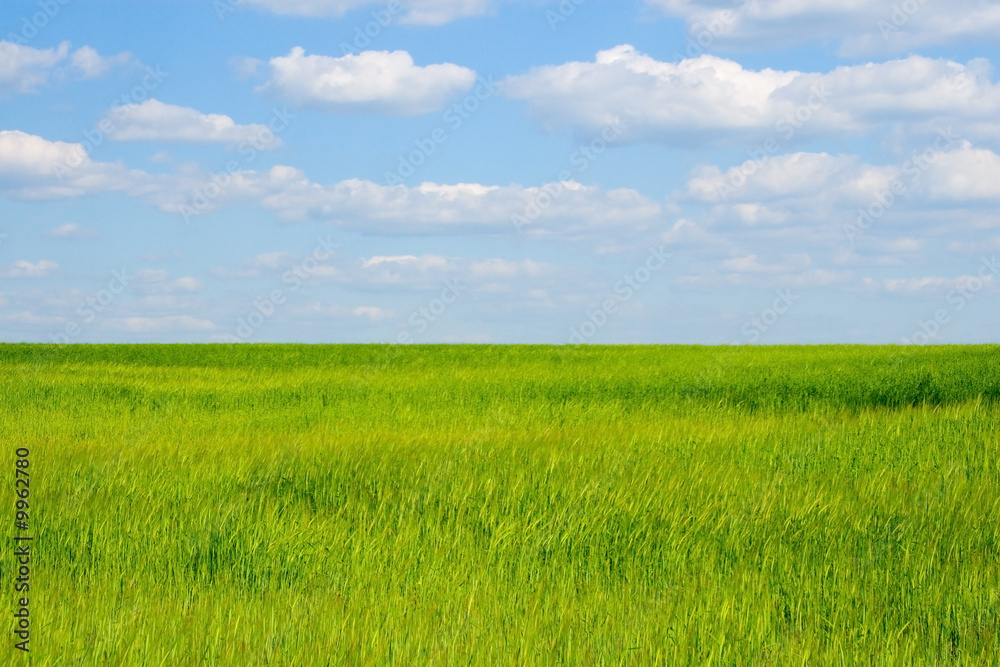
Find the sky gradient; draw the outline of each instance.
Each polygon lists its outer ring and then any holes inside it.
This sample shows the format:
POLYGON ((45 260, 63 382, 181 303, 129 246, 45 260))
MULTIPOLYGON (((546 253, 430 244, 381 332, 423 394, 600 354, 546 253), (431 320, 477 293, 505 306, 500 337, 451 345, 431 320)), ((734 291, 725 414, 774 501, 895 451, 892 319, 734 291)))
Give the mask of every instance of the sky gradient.
POLYGON ((997 343, 1000 228, 1000 1, 907 2, 668 0, 563 0, 251 0, 157 1, 7 0, 0 11, 0 340, 11 342, 606 343, 997 343))

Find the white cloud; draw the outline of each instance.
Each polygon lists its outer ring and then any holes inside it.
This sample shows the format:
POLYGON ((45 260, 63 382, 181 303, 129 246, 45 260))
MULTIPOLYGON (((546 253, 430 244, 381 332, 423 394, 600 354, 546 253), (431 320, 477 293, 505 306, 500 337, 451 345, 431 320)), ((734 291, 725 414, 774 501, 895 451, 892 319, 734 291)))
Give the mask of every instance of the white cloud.
POLYGON ((327 220, 345 229, 389 234, 440 233, 463 231, 509 232, 515 229, 514 216, 532 215, 524 230, 529 234, 543 236, 595 228, 618 227, 638 229, 655 224, 662 216, 662 206, 633 190, 623 189, 610 190, 568 182, 537 187, 484 185, 475 183, 442 184, 426 183, 414 187, 381 185, 367 181, 353 179, 326 186, 309 182, 303 174, 282 172, 271 179, 266 174, 257 176, 249 187, 260 194, 264 206, 288 221, 311 219, 327 220))
POLYGON ((6 321, 21 324, 33 325, 52 324, 61 324, 64 320, 63 318, 43 315, 39 315, 30 311, 23 311, 2 316, 0 318, 6 321))
POLYGON ((103 57, 92 47, 84 46, 70 54, 70 42, 62 42, 57 48, 39 49, 6 41, 0 41, 0 94, 9 92, 20 93, 33 93, 48 83, 51 76, 71 74, 78 79, 98 78, 108 72, 112 67, 130 64, 132 57, 128 52, 111 57, 103 57))
POLYGON ((373 4, 373 0, 243 0, 242 4, 257 7, 278 14, 285 15, 311 17, 320 17, 329 16, 338 17, 351 10, 368 5, 373 4))
POLYGON ((1000 156, 989 150, 973 147, 966 141, 959 149, 943 153, 929 166, 926 182, 928 197, 932 199, 968 202, 975 200, 1000 200, 1000 156))
POLYGON ((760 142, 769 135, 779 147, 794 138, 821 136, 825 132, 862 134, 894 121, 934 126, 955 124, 958 132, 991 133, 1000 111, 1000 84, 991 83, 989 62, 981 59, 965 64, 916 56, 883 63, 840 67, 826 74, 771 70, 748 70, 732 60, 706 55, 673 63, 657 61, 626 44, 597 54, 594 62, 576 62, 537 68, 526 74, 508 78, 500 86, 507 97, 527 100, 531 113, 548 127, 571 126, 585 133, 595 133, 609 125, 621 125, 624 141, 664 141, 677 144, 703 146, 707 143, 760 142))
POLYGON ((409 10, 402 22, 420 25, 441 25, 457 19, 486 14, 498 3, 493 0, 410 0, 404 4, 409 10))
POLYGON ((135 272, 135 279, 143 283, 148 283, 163 282, 169 278, 169 274, 166 270, 160 269, 143 269, 135 272))
POLYGON ((53 176, 57 164, 67 162, 77 156, 82 149, 82 145, 63 142, 50 142, 40 137, 13 130, 0 131, 0 175, 9 176, 19 175, 29 177, 40 176, 44 177, 53 176))
POLYGON ((981 277, 969 275, 964 275, 953 278, 930 276, 916 278, 884 279, 880 285, 888 292, 892 293, 915 294, 940 293, 956 289, 968 288, 971 284, 976 287, 973 291, 977 292, 984 287, 993 287, 994 279, 992 275, 981 277))
POLYGON ((47 82, 50 74, 55 67, 67 57, 70 47, 70 42, 63 42, 57 48, 42 50, 5 41, 0 41, 0 92, 11 91, 19 93, 32 93, 47 82))
POLYGON ((0 277, 7 278, 46 278, 52 275, 59 269, 59 265, 55 262, 47 260, 41 260, 33 263, 26 260, 19 260, 10 265, 0 265, 0 277))
POLYGON ((723 171, 714 165, 696 169, 687 185, 687 195, 697 199, 710 202, 752 202, 739 205, 741 218, 753 225, 763 217, 772 223, 781 221, 766 213, 775 201, 823 197, 828 201, 836 198, 849 203, 872 197, 880 189, 885 188, 898 173, 896 167, 876 167, 862 163, 856 156, 798 152, 773 157, 763 162, 749 161, 723 171))
MULTIPOLYGON (((18 131, 0 131, 0 191, 16 199, 42 201, 65 199, 108 192, 123 192, 131 196, 145 198, 164 211, 179 212, 182 205, 190 201, 197 189, 211 182, 212 174, 185 166, 174 173, 153 175, 139 169, 130 169, 119 163, 93 162, 84 144, 53 141, 18 131)), ((246 197, 254 192, 249 181, 253 179, 262 180, 253 171, 232 176, 232 185, 218 203, 246 197)), ((272 187, 280 186, 280 180, 270 173, 268 179, 272 187)))
MULTIPOLYGON (((325 186, 310 181, 301 170, 280 165, 263 172, 248 170, 235 174, 203 213, 234 202, 256 201, 285 221, 324 220, 348 230, 388 234, 437 234, 459 232, 509 233, 516 230, 515 215, 527 222, 521 231, 532 237, 566 237, 609 228, 632 232, 663 224, 663 206, 632 189, 608 189, 567 181, 540 186, 424 183, 418 186, 387 186, 354 178, 325 186)), ((19 199, 50 200, 114 191, 146 199, 165 212, 180 213, 190 206, 194 193, 211 181, 211 174, 185 168, 173 174, 153 175, 118 164, 92 162, 81 144, 50 141, 18 131, 0 131, 0 191, 19 199)))
POLYGON ((402 256, 375 256, 361 261, 361 266, 366 269, 377 267, 390 267, 394 266, 401 267, 411 267, 423 271, 430 269, 448 269, 449 263, 445 257, 433 255, 426 255, 419 257, 411 255, 404 255, 402 256))
MULTIPOLYGON (((499 258, 476 259, 429 254, 417 255, 375 255, 321 265, 310 272, 309 279, 319 282, 327 282, 367 290, 440 290, 447 280, 467 281, 479 289, 489 289, 490 285, 520 280, 535 280, 552 275, 551 265, 531 260, 510 260, 499 258)), ((341 315, 352 314, 377 320, 378 316, 367 307, 351 310, 339 306, 323 307, 323 313, 341 315)), ((243 272, 220 267, 215 273, 228 278, 252 278, 258 276, 259 272, 243 272)), ((241 263, 246 267, 257 263, 258 256, 241 263)), ((320 305, 316 302, 309 307, 317 312, 320 305)), ((388 318, 388 311, 382 314, 388 318)), ((291 258, 294 266, 296 258, 291 258)))
POLYGON ((201 290, 201 282, 195 278, 186 276, 170 281, 170 274, 164 269, 142 269, 135 271, 134 276, 135 281, 140 284, 141 291, 146 294, 171 294, 179 292, 195 292, 201 290))
POLYGON ((396 2, 387 2, 380 0, 243 0, 243 4, 259 7, 277 14, 308 17, 341 16, 350 10, 370 6, 378 6, 377 15, 382 17, 381 22, 387 25, 401 15, 400 22, 421 25, 441 25, 457 19, 485 14, 496 6, 497 0, 400 0, 396 2))
POLYGON ((210 320, 187 315, 179 315, 177 316, 149 317, 135 317, 121 318, 107 321, 108 328, 119 329, 134 333, 156 333, 174 331, 211 331, 216 329, 215 324, 210 320))
POLYGON ((756 253, 746 256, 723 261, 723 268, 734 273, 787 273, 804 270, 811 266, 812 262, 808 254, 800 254, 784 257, 782 261, 771 263, 761 262, 756 253))
POLYGON ((499 258, 478 259, 446 257, 441 255, 425 254, 427 255, 375 256, 358 260, 337 274, 339 281, 371 286, 389 286, 419 289, 440 287, 446 279, 458 277, 476 284, 479 289, 488 289, 491 283, 525 279, 536 279, 550 272, 550 265, 525 259, 516 261, 499 258))
POLYGON ((387 319, 391 316, 391 312, 386 311, 381 308, 373 306, 360 306, 351 310, 352 314, 358 317, 366 318, 373 322, 383 321, 387 319))
POLYGON ((93 47, 83 46, 71 55, 71 65, 80 78, 88 79, 101 77, 115 66, 124 66, 133 61, 130 53, 124 52, 112 57, 102 57, 93 47))
POLYGON ((92 162, 82 144, 48 140, 21 131, 0 131, 0 190, 22 199, 41 200, 68 198, 101 192, 135 190, 141 186, 148 186, 151 180, 147 173, 137 170, 130 170, 119 164, 92 162))
POLYGON ((106 162, 93 162, 82 144, 52 141, 16 130, 2 130, 0 134, 0 192, 6 192, 16 199, 37 200, 65 199, 104 192, 126 191, 133 194, 150 193, 156 189, 156 181, 146 172, 106 162))
POLYGON ((339 276, 342 281, 371 285, 386 286, 424 287, 435 284, 460 269, 452 259, 437 255, 425 255, 421 256, 405 255, 403 256, 376 256, 355 262, 353 267, 347 267, 339 276))
POLYGON ((237 80, 245 80, 256 76, 258 71, 265 63, 264 61, 250 57, 234 57, 229 58, 229 64, 236 76, 237 80))
POLYGON ((530 260, 512 261, 496 258, 472 262, 469 267, 469 273, 473 278, 495 279, 513 278, 523 276, 538 276, 546 270, 546 265, 530 260))
MULTIPOLYGON (((663 240, 678 245, 687 256, 703 258, 723 255, 718 265, 709 263, 692 271, 682 282, 701 285, 809 286, 838 285, 856 287, 856 275, 836 269, 868 267, 919 267, 930 261, 945 261, 941 254, 947 246, 949 255, 985 252, 990 234, 1000 230, 1000 155, 963 143, 938 154, 921 169, 914 169, 911 161, 895 165, 870 165, 856 156, 803 153, 776 156, 757 166, 742 186, 721 197, 724 187, 737 182, 738 166, 725 171, 713 166, 696 169, 685 190, 674 195, 699 213, 663 235, 663 240)), ((908 283, 889 284, 890 291, 902 291, 908 283)))
POLYGON ((996 212, 1000 197, 1000 155, 960 140, 945 150, 916 151, 899 164, 871 165, 857 156, 802 152, 782 155, 725 169, 710 165, 695 169, 683 190, 674 194, 677 202, 700 212, 680 221, 661 237, 695 260, 680 284, 695 286, 798 287, 838 286, 849 289, 861 289, 863 284, 888 292, 905 293, 956 288, 962 279, 899 275, 900 267, 920 268, 930 261, 946 261, 949 255, 983 253, 989 248, 988 238, 1000 228, 1000 216, 996 212), (846 267, 895 267, 897 275, 886 281, 864 281, 846 267))
POLYGON ((761 162, 750 161, 723 171, 714 165, 695 169, 687 184, 686 195, 700 201, 720 203, 728 202, 749 225, 758 221, 748 219, 748 210, 756 217, 766 211, 770 222, 782 223, 786 218, 775 216, 775 207, 795 204, 805 210, 821 211, 827 208, 853 209, 873 203, 896 183, 898 194, 893 194, 893 206, 919 205, 926 201, 974 206, 980 199, 987 202, 1000 200, 1000 156, 990 150, 973 147, 969 142, 959 142, 948 150, 918 152, 902 164, 879 166, 864 163, 856 156, 801 152, 776 156, 761 162))
POLYGON ((821 288, 834 286, 858 288, 861 284, 852 272, 844 271, 833 271, 825 269, 811 269, 799 271, 746 273, 721 271, 714 267, 701 267, 701 271, 680 277, 677 281, 679 285, 687 287, 726 287, 764 289, 790 289, 821 288))
POLYGON ((177 141, 203 143, 221 143, 236 146, 244 142, 252 142, 255 148, 272 149, 282 145, 280 139, 276 139, 268 126, 260 124, 238 125, 229 116, 217 114, 203 114, 195 109, 167 104, 155 99, 151 99, 138 104, 128 104, 112 108, 105 119, 114 128, 107 134, 110 139, 118 141, 177 141))
POLYGON ((366 51, 357 55, 349 54, 339 58, 317 55, 306 55, 302 48, 296 47, 286 56, 273 58, 270 62, 271 71, 269 81, 257 89, 263 93, 285 100, 294 105, 333 112, 381 113, 400 116, 418 115, 442 109, 453 99, 471 88, 476 78, 475 71, 452 64, 417 65, 406 51, 366 51))
POLYGON ((202 286, 200 281, 194 277, 184 276, 168 283, 167 290, 170 291, 195 292, 200 290, 202 286))
POLYGON ((385 321, 394 317, 395 312, 376 306, 359 306, 353 308, 333 303, 327 303, 315 301, 301 306, 296 306, 291 309, 291 313, 308 316, 319 315, 325 318, 336 318, 340 319, 353 318, 373 323, 385 321))
POLYGON ((716 0, 646 0, 647 4, 657 7, 667 15, 684 19, 690 28, 689 46, 697 43, 698 38, 710 48, 717 46, 756 48, 763 44, 786 44, 795 42, 841 40, 840 54, 898 53, 932 45, 963 44, 976 40, 996 44, 1000 33, 1000 5, 980 0, 951 0, 946 3, 916 0, 910 2, 876 3, 869 0, 769 0, 765 2, 720 2, 716 0))
POLYGON ((46 236, 52 238, 96 239, 100 235, 94 230, 86 229, 75 223, 66 223, 46 232, 46 236))
POLYGON ((265 253, 255 256, 251 261, 251 265, 256 268, 279 269, 286 269, 292 265, 296 258, 292 253, 281 251, 265 253))

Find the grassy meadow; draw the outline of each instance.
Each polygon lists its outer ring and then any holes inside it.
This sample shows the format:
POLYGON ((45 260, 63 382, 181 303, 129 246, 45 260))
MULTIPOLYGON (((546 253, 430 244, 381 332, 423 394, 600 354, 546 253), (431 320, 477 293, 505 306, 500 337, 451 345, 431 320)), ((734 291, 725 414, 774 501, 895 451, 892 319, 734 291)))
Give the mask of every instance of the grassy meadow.
POLYGON ((31 451, 31 654, 17 656, 9 630, 3 656, 37 665, 987 665, 1000 661, 1000 347, 903 347, 189 346, 80 346, 0 345, 0 441, 7 466, 5 535, 0 580, 7 610, 13 609, 14 462, 17 447, 31 451))

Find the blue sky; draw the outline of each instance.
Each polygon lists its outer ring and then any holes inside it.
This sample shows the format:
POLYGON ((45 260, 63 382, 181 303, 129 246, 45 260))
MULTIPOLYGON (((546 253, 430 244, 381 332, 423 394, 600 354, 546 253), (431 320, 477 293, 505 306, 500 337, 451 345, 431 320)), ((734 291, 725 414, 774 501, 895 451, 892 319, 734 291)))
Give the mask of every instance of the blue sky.
POLYGON ((692 0, 403 0, 5 1, 0 12, 0 340, 68 343, 119 342, 868 343, 972 343, 997 341, 1000 238, 1000 2, 907 0, 903 2, 692 0))

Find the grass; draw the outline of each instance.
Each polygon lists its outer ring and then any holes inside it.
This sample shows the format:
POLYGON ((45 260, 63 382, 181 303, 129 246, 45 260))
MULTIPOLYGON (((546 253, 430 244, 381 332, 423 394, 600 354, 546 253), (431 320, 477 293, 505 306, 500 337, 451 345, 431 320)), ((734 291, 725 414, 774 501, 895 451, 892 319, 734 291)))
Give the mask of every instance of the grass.
MULTIPOLYGON (((0 433, 11 486, 16 448, 32 450, 32 663, 41 665, 312 664, 526 665, 997 664, 1000 646, 1000 347, 703 347, 78 346, 4 345, 0 347, 0 433)), ((4 547, 0 588, 13 606, 12 549, 4 547)))

